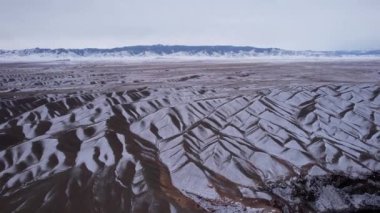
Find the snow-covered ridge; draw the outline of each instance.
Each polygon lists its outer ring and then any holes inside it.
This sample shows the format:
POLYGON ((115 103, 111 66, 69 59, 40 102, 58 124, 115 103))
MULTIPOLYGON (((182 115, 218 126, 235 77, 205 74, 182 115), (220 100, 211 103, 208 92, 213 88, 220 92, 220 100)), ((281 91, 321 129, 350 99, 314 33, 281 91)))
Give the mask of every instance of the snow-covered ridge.
POLYGON ((175 57, 201 57, 224 58, 236 58, 259 57, 277 56, 294 57, 355 57, 359 56, 364 57, 380 57, 380 50, 362 51, 294 51, 275 48, 259 48, 248 46, 195 46, 173 45, 148 45, 146 46, 130 46, 107 49, 88 48, 82 49, 66 49, 62 48, 58 49, 46 49, 38 48, 18 50, 0 50, 0 59, 24 59, 43 58, 64 59, 87 58, 124 58, 175 57))
POLYGON ((248 63, 208 61, 197 63, 193 61, 125 63, 91 62, 6 63, 0 64, 0 162, 0 212, 58 212, 94 212, 222 212, 360 212, 380 210, 380 91, 379 74, 380 60, 372 61, 334 61, 327 63, 248 63))

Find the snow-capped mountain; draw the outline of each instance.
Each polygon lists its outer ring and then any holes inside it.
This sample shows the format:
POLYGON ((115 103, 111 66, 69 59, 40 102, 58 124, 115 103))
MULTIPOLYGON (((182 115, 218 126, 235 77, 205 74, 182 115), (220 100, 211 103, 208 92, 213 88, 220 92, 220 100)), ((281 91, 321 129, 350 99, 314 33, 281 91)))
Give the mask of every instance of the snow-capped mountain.
POLYGON ((130 46, 107 49, 90 48, 80 49, 63 49, 65 48, 53 49, 38 48, 18 50, 0 50, 0 59, 25 58, 49 58, 64 59, 87 58, 114 58, 137 57, 220 57, 224 58, 247 57, 280 56, 303 57, 334 57, 357 56, 380 56, 380 50, 362 51, 294 51, 275 48, 259 48, 248 46, 196 46, 174 45, 142 45, 138 46, 130 46))

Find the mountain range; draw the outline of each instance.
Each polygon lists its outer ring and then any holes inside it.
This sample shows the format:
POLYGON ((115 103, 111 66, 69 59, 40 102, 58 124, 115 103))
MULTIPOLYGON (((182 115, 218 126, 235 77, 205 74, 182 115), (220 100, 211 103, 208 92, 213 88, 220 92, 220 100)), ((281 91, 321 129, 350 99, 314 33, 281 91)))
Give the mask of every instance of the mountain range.
POLYGON ((218 57, 222 58, 259 57, 270 57, 274 56, 297 57, 354 57, 361 56, 380 57, 380 50, 356 51, 314 51, 310 50, 302 51, 297 51, 274 48, 260 48, 249 46, 231 46, 227 45, 207 46, 163 45, 158 45, 147 45, 129 46, 105 49, 95 48, 73 49, 57 48, 59 49, 38 48, 15 50, 0 50, 0 59, 25 58, 50 58, 63 59, 86 58, 113 58, 136 57, 218 57))

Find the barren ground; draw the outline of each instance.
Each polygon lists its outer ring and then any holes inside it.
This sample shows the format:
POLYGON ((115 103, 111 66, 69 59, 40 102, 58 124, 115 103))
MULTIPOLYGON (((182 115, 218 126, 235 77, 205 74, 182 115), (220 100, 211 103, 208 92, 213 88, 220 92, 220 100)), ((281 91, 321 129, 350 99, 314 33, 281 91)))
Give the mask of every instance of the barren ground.
POLYGON ((0 212, 166 212, 170 211, 191 212, 242 212, 249 211, 280 212, 380 210, 380 60, 369 61, 271 62, 227 61, 174 61, 126 62, 107 61, 79 62, 62 61, 50 62, 0 63, 0 212))

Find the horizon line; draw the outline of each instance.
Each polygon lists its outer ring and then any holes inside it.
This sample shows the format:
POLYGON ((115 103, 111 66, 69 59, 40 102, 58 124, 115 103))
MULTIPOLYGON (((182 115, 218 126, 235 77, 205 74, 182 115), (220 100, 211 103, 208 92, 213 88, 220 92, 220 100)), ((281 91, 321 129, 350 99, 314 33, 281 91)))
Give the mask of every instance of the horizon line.
POLYGON ((38 47, 24 48, 6 49, 0 48, 0 50, 5 51, 11 51, 30 50, 35 49, 54 50, 58 50, 62 49, 69 50, 82 50, 87 49, 108 50, 121 48, 136 47, 141 47, 162 46, 166 46, 171 47, 175 46, 194 47, 230 47, 245 48, 268 49, 275 49, 288 51, 303 52, 301 51, 322 52, 341 52, 362 51, 362 52, 375 51, 380 50, 380 49, 362 49, 364 50, 356 49, 350 49, 342 50, 344 49, 330 50, 320 50, 306 49, 298 50, 288 49, 276 47, 260 47, 248 45, 242 45, 220 44, 215 45, 201 44, 196 44, 192 45, 186 44, 163 44, 157 43, 155 44, 139 44, 120 46, 116 46, 107 48, 95 47, 59 47, 55 48, 47 47, 38 47))

